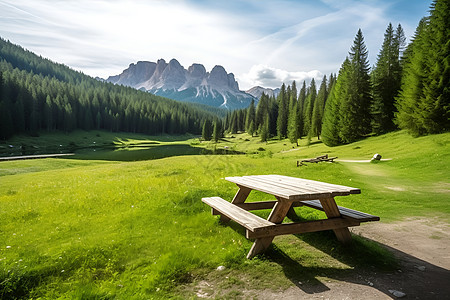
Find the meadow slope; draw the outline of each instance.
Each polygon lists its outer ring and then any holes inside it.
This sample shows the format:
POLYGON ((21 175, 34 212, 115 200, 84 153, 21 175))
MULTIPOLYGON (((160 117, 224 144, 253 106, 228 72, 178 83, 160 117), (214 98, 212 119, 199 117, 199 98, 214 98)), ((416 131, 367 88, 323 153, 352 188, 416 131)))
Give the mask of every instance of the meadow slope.
MULTIPOLYGON (((332 149, 315 140, 311 145, 294 148, 286 140, 263 143, 245 134, 227 137, 219 143, 201 142, 192 136, 170 140, 143 136, 110 140, 106 133, 102 138, 104 144, 121 143, 120 149, 83 149, 71 158, 0 162, 0 298, 128 298, 185 298, 187 294, 179 287, 215 273, 218 266, 227 266, 227 278, 222 280, 220 297, 231 298, 239 296, 239 287, 254 284, 257 288, 286 289, 296 281, 317 282, 317 276, 334 277, 338 274, 351 274, 357 269, 369 269, 381 272, 395 268, 396 260, 390 252, 376 243, 358 236, 351 247, 341 246, 330 232, 278 237, 267 253, 250 261, 244 258, 252 243, 246 239, 238 225, 222 226, 200 199, 206 196, 218 196, 231 200, 237 188, 223 177, 256 174, 279 174, 318 180, 360 188, 363 194, 337 198, 338 204, 380 216, 384 223, 411 217, 450 219, 449 143, 450 134, 413 138, 401 131, 370 139, 332 149), (376 163, 355 163, 343 162, 314 164, 297 168, 295 160, 325 154, 345 159, 368 159, 377 152, 393 160, 376 163), (170 156, 164 158, 147 154, 155 149, 170 156), (220 152, 243 153, 238 155, 211 155, 220 152), (181 155, 187 149, 191 152, 181 155)), ((323 218, 322 213, 306 208, 297 208, 305 219, 323 218)), ((255 191, 249 200, 271 197, 255 191)), ((260 216, 266 216, 267 212, 259 211, 260 216)), ((29 139, 20 143, 34 143, 29 139)), ((196 297, 194 292, 187 297, 196 297)))

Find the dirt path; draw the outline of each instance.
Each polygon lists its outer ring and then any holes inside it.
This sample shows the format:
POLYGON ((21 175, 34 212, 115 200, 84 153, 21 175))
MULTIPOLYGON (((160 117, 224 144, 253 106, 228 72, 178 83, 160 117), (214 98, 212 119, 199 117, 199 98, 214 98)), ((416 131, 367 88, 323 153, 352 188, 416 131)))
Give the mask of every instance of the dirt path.
POLYGON ((407 294, 401 299, 450 299, 450 225, 441 222, 437 219, 432 220, 426 219, 409 219, 404 221, 391 224, 376 222, 352 228, 352 232, 385 245, 400 260, 401 266, 396 272, 385 274, 360 273, 350 278, 344 278, 340 281, 322 281, 324 286, 292 287, 280 293, 268 292, 260 294, 258 299, 398 299, 388 290, 395 290, 407 294))
MULTIPOLYGON (((336 159, 337 162, 342 162, 359 163, 369 163, 372 161, 370 160, 354 160, 340 159, 336 159)), ((389 158, 385 159, 381 159, 381 161, 388 161, 392 160, 392 158, 389 158)))
MULTIPOLYGON (((318 284, 299 284, 282 291, 248 289, 241 291, 243 296, 237 299, 352 299, 398 299, 390 291, 395 290, 405 294, 401 299, 450 299, 450 224, 441 222, 437 219, 408 219, 401 222, 388 223, 375 222, 352 228, 353 233, 378 242, 393 252, 400 262, 399 270, 389 273, 378 273, 367 270, 356 270, 351 275, 338 280, 326 278, 317 277, 318 284)), ((213 295, 196 294, 200 298, 209 298, 213 295)))

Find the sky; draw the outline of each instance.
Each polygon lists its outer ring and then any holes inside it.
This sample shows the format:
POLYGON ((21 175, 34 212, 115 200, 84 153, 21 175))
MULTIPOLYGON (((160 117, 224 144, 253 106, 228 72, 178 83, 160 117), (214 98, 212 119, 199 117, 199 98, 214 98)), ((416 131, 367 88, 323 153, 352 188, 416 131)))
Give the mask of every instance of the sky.
POLYGON ((201 0, 0 0, 0 36, 37 54, 80 71, 91 76, 104 78, 119 74, 131 64, 140 61, 151 61, 177 59, 186 69, 194 63, 201 63, 209 71, 216 65, 221 65, 230 73, 234 74, 242 91, 257 85, 272 88, 280 87, 282 82, 289 84, 294 80, 300 82, 314 78, 318 80, 331 73, 337 73, 351 46, 357 31, 361 28, 369 54, 369 65, 375 65, 387 25, 391 22, 394 27, 401 23, 409 42, 421 17, 429 15, 430 0, 229 0, 223 1, 201 0))

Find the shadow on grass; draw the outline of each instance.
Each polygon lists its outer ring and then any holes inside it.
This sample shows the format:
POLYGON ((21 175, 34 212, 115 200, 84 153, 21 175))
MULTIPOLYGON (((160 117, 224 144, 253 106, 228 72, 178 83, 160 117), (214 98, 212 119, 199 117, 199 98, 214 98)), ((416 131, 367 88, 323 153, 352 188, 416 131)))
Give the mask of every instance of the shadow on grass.
POLYGON ((358 285, 369 286, 394 299, 395 298, 388 290, 399 290, 419 299, 442 299, 450 295, 450 271, 391 247, 354 234, 352 242, 348 245, 344 245, 337 241, 332 231, 310 233, 294 236, 350 267, 349 269, 314 267, 305 267, 300 262, 292 258, 273 243, 263 256, 275 262, 281 266, 287 278, 302 291, 308 294, 322 293, 331 289, 323 282, 317 277, 325 277, 358 285))
POLYGON ((227 155, 244 154, 243 152, 235 151, 234 150, 220 149, 211 150, 207 149, 183 144, 167 145, 161 145, 153 144, 155 145, 135 146, 131 147, 106 149, 101 147, 82 150, 75 152, 76 156, 71 156, 70 159, 89 160, 125 161, 136 161, 160 159, 168 157, 188 155, 227 155))
MULTIPOLYGON (((308 294, 318 294, 331 290, 320 277, 330 278, 334 280, 368 287, 375 289, 394 299, 396 298, 388 290, 396 290, 403 291, 408 295, 413 296, 419 299, 445 299, 450 293, 450 270, 446 269, 423 260, 404 252, 376 241, 352 234, 352 242, 347 245, 340 243, 336 238, 332 230, 294 235, 300 240, 308 244, 348 266, 347 270, 337 267, 306 266, 302 265, 301 260, 294 259, 276 245, 276 240, 264 253, 258 256, 264 260, 270 260, 281 266, 286 277, 299 289, 308 294)), ((233 221, 227 225, 237 232, 245 236, 245 229, 233 221)), ((301 217, 292 217, 296 221, 306 221, 301 217)), ((344 288, 351 288, 351 286, 344 286, 344 288)))

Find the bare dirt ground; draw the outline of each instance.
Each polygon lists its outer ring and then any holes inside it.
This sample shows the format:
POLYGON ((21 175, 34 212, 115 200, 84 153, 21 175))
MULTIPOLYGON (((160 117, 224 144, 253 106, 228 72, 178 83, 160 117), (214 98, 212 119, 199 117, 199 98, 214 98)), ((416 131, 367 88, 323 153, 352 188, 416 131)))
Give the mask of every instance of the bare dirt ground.
MULTIPOLYGON (((350 229, 354 233, 375 241, 389 249, 400 260, 400 266, 397 271, 389 273, 376 273, 369 270, 361 271, 356 271, 351 275, 338 280, 318 277, 318 283, 311 284, 300 283, 285 290, 276 291, 268 289, 264 290, 256 290, 252 289, 242 290, 238 299, 349 299, 397 299, 399 295, 403 299, 450 299, 450 224, 441 222, 437 219, 408 219, 401 222, 391 223, 374 222, 350 229), (393 290, 405 293, 394 296, 393 290)), ((201 281, 197 288, 197 298, 214 298, 214 294, 201 294, 202 286, 209 283, 201 281)))

